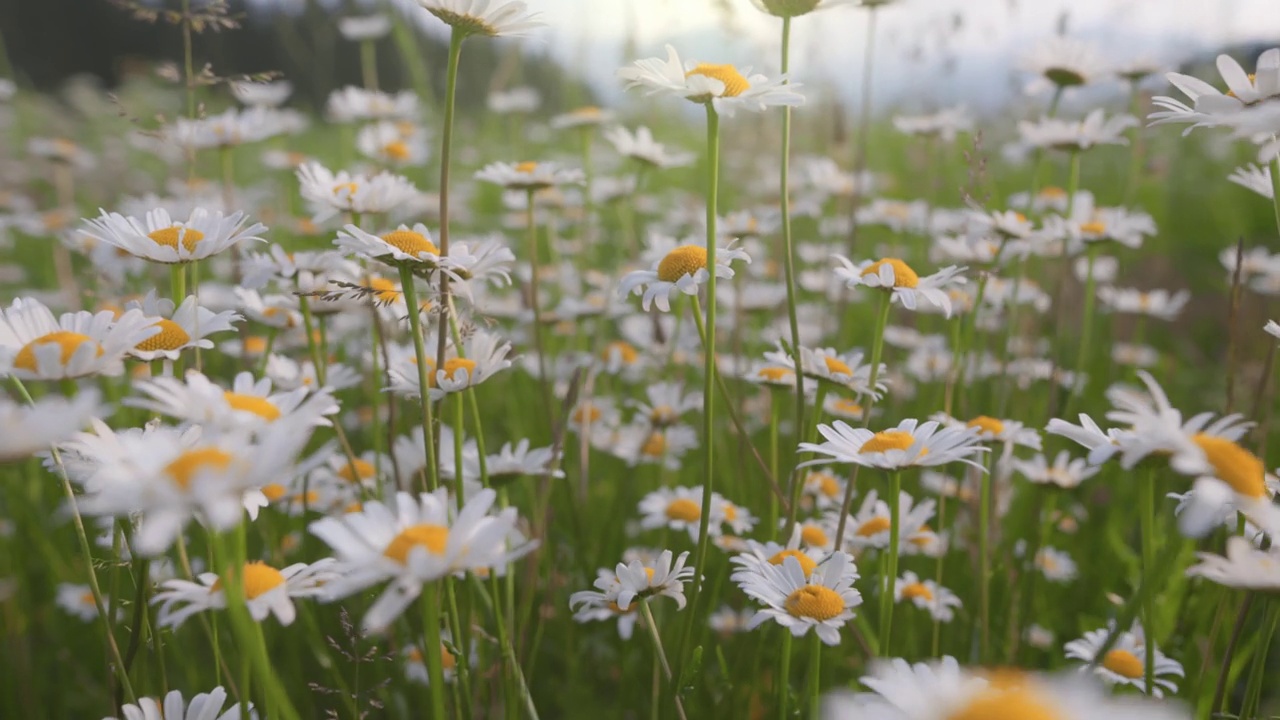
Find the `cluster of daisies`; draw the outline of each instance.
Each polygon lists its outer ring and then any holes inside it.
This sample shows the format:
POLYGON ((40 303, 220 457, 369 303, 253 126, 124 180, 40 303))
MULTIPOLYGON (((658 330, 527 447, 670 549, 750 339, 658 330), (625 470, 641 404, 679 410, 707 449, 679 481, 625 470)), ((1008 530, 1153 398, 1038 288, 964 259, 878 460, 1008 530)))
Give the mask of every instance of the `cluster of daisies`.
MULTIPOLYGON (((486 107, 534 126, 522 159, 451 147, 452 115, 437 135, 415 93, 378 91, 376 47, 400 19, 376 13, 342 19, 340 34, 362 47, 363 86, 337 89, 325 102, 323 127, 340 126, 342 162, 281 149, 317 127, 288 103, 289 82, 229 83, 230 109, 175 121, 129 142, 182 176, 193 158, 220 156, 222 182, 171 181, 150 194, 120 197, 86 217, 75 204, 75 183, 92 183, 100 157, 68 140, 32 137, 26 149, 68 193, 53 206, 0 196, 0 238, 36 237, 59 290, 22 292, 0 311, 0 375, 14 390, 0 399, 0 460, 56 477, 83 546, 84 576, 57 588, 57 607, 116 636, 211 639, 225 613, 241 645, 242 611, 265 649, 264 623, 310 633, 327 605, 359 609, 358 637, 388 642, 401 676, 427 685, 432 705, 470 716, 479 682, 494 679, 508 707, 533 708, 546 694, 525 679, 547 653, 544 633, 580 639, 569 672, 619 657, 611 643, 651 647, 654 716, 735 702, 790 704, 792 640, 808 640, 809 709, 838 717, 912 720, 1186 718, 1184 665, 1202 652, 1157 607, 1209 584, 1267 594, 1280 586, 1278 481, 1256 448, 1267 432, 1241 413, 1183 410, 1164 391, 1178 365, 1166 341, 1192 299, 1187 289, 1155 288, 1133 266, 1160 229, 1150 213, 1080 182, 1080 166, 1141 133, 1139 118, 1095 109, 1076 119, 1058 115, 1059 101, 1109 77, 1137 86, 1161 68, 1146 59, 1116 67, 1080 41, 1054 38, 1026 59, 1031 91, 1053 89, 1045 114, 1012 127, 1002 160, 1030 165, 1033 187, 985 205, 891 198, 892 179, 820 156, 725 153, 705 195, 675 190, 695 154, 594 105, 537 120, 543 99, 530 87, 495 90, 486 107), (135 601, 99 582, 99 559, 132 571, 135 601), (733 676, 724 648, 750 649, 751 677, 733 676), (723 175, 746 201, 726 209, 715 187, 723 175), (1051 593, 1079 598, 1081 616, 1065 619, 1051 593), (1018 663, 1066 669, 1058 675, 995 668, 1018 663), (1094 339, 1095 313, 1107 316, 1113 340, 1094 339), (1116 532, 1118 498, 1140 500, 1116 532), (1039 182, 1050 166, 1067 169, 1059 185, 1039 182), (446 162, 438 189, 422 170, 446 162), (1104 546, 1081 529, 1110 527, 1104 546)), ((1273 201, 1280 114, 1280 50, 1267 51, 1250 75, 1231 57, 1218 58, 1222 84, 1169 73, 1185 100, 1156 96, 1150 123, 1206 128, 1253 146, 1258 160, 1228 178, 1273 201)), ((802 109, 808 89, 786 76, 682 58, 672 46, 617 72, 624 87, 703 108, 712 158, 740 114, 802 109)), ((272 668, 254 659, 255 688, 130 696, 124 718, 239 717, 281 708, 272 668)), ((539 25, 522 1, 421 0, 396 7, 418 21, 444 21, 455 39, 528 34, 539 25)), ((1280 293, 1280 254, 1234 246, 1220 253, 1229 283, 1260 296, 1280 293)), ((974 129, 963 107, 893 119, 896 132, 946 148, 974 129)), ((849 4, 875 12, 889 0, 753 0, 759 10, 787 20, 849 4)))

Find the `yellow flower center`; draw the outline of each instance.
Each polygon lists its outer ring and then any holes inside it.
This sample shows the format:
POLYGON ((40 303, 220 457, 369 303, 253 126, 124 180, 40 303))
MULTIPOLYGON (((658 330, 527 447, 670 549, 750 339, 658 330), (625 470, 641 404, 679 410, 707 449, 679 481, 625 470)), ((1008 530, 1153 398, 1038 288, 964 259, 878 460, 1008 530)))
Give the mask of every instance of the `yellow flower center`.
POLYGON ((911 433, 899 430, 887 430, 875 434, 862 445, 859 450, 860 453, 880 453, 892 450, 907 450, 914 444, 914 437, 911 433))
POLYGON ((1104 657, 1102 665, 1107 669, 1128 679, 1136 679, 1144 676, 1144 663, 1134 653, 1121 649, 1112 649, 1104 657))
POLYGON ((1041 697, 1025 686, 1016 686, 1006 689, 993 687, 978 694, 963 707, 947 716, 946 720, 1062 720, 1062 715, 1051 706, 1041 697))
POLYGON ((1265 470, 1263 463, 1260 459, 1234 442, 1225 439, 1198 433, 1192 439, 1204 452, 1209 462, 1215 470, 1216 477, 1226 483, 1238 494, 1255 499, 1266 497, 1265 470))
POLYGON ((669 405, 660 405, 652 409, 650 413, 650 423, 657 425, 667 425, 673 423, 678 420, 679 416, 675 409, 669 405))
POLYGON ((457 658, 451 653, 442 644, 440 649, 443 669, 447 671, 456 669, 457 658))
POLYGON ((839 484, 837 479, 829 473, 823 472, 815 472, 810 475, 808 482, 811 486, 816 486, 819 492, 826 497, 833 498, 839 494, 839 484))
POLYGON ((266 351, 267 343, 267 339, 261 336, 247 336, 243 342, 243 348, 246 353, 253 354, 260 354, 266 351))
POLYGON ((335 185, 333 189, 333 194, 338 195, 345 190, 349 196, 356 194, 358 190, 359 186, 357 182, 349 182, 335 185))
POLYGON ((826 356, 824 359, 825 366, 830 374, 837 374, 852 375, 852 370, 847 364, 834 357, 826 356))
POLYGON ((184 490, 189 489, 192 481, 198 477, 201 472, 208 470, 224 470, 229 467, 233 459, 232 455, 214 447, 206 447, 185 451, 165 467, 165 472, 174 483, 184 490))
POLYGON ((862 271, 861 276, 878 275, 882 267, 886 265, 890 266, 894 272, 894 287, 916 288, 919 281, 919 276, 910 266, 901 259, 893 258, 884 258, 869 265, 862 271))
POLYGON ((538 162, 534 161, 524 161, 518 163, 514 166, 516 171, 518 172, 527 174, 535 172, 538 166, 538 162))
POLYGON ((416 258, 423 253, 438 255, 439 249, 431 240, 421 233, 407 230, 397 230, 382 236, 383 241, 401 251, 416 258))
POLYGON ((784 602, 784 606, 787 612, 795 617, 812 619, 820 622, 828 620, 841 614, 845 609, 844 600, 839 594, 827 587, 818 585, 807 585, 790 593, 784 602))
MULTIPOLYGON (((241 581, 246 599, 252 600, 272 590, 285 584, 286 580, 280 571, 260 561, 254 561, 244 565, 241 581)), ((211 591, 223 589, 223 581, 220 577, 211 587, 211 591)))
POLYGON ((200 230, 174 225, 167 228, 163 228, 149 233, 148 237, 158 245, 176 249, 180 241, 187 252, 193 252, 198 243, 204 239, 204 235, 200 230))
POLYGON ((1042 199, 1063 199, 1067 197, 1067 193, 1063 188, 1056 186, 1048 186, 1041 190, 1038 194, 1042 199))
POLYGON ((801 533, 801 541, 806 545, 813 547, 824 547, 828 544, 829 540, 827 533, 818 525, 807 524, 802 526, 801 533))
POLYGON ((1001 420, 987 416, 978 416, 968 422, 967 426, 971 428, 977 428, 980 435, 985 436, 992 437, 1000 435, 1004 430, 1004 424, 1001 420))
POLYGON ((806 554, 797 550, 783 550, 769 558, 768 563, 775 565, 783 565, 786 558, 789 557, 795 558, 799 564, 806 578, 810 576, 811 573, 816 566, 816 561, 806 554))
POLYGON ((794 372, 790 369, 782 367, 766 367, 761 369, 757 372, 757 376, 762 379, 769 382, 780 383, 787 381, 794 376, 794 372))
POLYGON ((408 527, 398 534, 385 548, 383 555, 396 561, 403 565, 407 563, 410 552, 416 547, 425 547, 431 554, 442 555, 445 551, 449 535, 449 529, 445 526, 433 524, 419 524, 408 527))
POLYGON ((410 150, 408 144, 401 140, 397 140, 387 144, 382 148, 383 154, 395 161, 402 162, 410 159, 410 150))
POLYGON ((664 282, 673 283, 688 275, 693 275, 699 270, 706 269, 707 263, 707 253, 704 247, 692 245, 688 245, 674 248, 660 262, 658 268, 658 279, 664 282))
POLYGON ((261 493, 267 498, 269 502, 275 502, 286 496, 287 490, 283 485, 276 483, 271 483, 261 488, 261 493))
POLYGON ((916 582, 904 585, 901 590, 901 594, 904 599, 922 599, 928 601, 932 601, 934 597, 932 592, 924 584, 916 582))
POLYGON ((699 520, 701 512, 699 505, 691 499, 685 498, 678 498, 669 503, 665 511, 666 516, 672 520, 688 522, 693 522, 699 520))
POLYGON ((338 469, 337 474, 340 478, 349 483, 353 483, 373 478, 376 473, 376 467, 371 463, 359 458, 354 458, 345 463, 338 469), (353 464, 355 468, 354 474, 352 468, 353 464))
POLYGON ((572 414, 573 421, 578 424, 584 424, 593 423, 599 421, 602 416, 602 412, 598 407, 591 403, 583 403, 576 408, 572 414))
MULTIPOLYGON (((1251 85, 1256 83, 1256 74, 1251 74, 1247 75, 1249 81, 1251 85)), ((1228 90, 1225 94, 1230 97, 1238 97, 1233 90, 1228 90)))
POLYGON ((602 112, 601 108, 597 106, 582 106, 570 112, 570 115, 583 118, 595 118, 600 116, 602 112))
POLYGON ((447 378, 454 381, 459 381, 458 372, 465 372, 472 382, 475 380, 477 365, 475 361, 465 358, 451 358, 445 361, 443 369, 447 378))
POLYGON ((732 64, 718 64, 700 63, 692 70, 686 72, 686 77, 700 75, 721 81, 724 86, 722 97, 736 97, 740 95, 751 87, 747 79, 732 64))
POLYGON ((863 537, 870 537, 883 532, 889 531, 891 527, 891 522, 890 518, 881 516, 876 516, 861 524, 856 531, 857 535, 863 537))
POLYGON ((191 337, 181 326, 169 319, 160 319, 153 325, 160 328, 160 332, 137 345, 136 349, 143 352, 164 351, 177 351, 191 341, 191 337))
POLYGON ((832 402, 831 408, 834 413, 855 416, 860 416, 863 412, 861 405, 854 401, 846 398, 838 398, 832 402))
POLYGON ((224 395, 224 399, 228 406, 235 410, 247 412, 254 414, 269 422, 279 419, 281 412, 272 402, 263 397, 226 391, 224 395))
POLYGON ((624 341, 616 341, 608 344, 601 356, 607 360, 613 357, 619 358, 624 365, 630 365, 635 363, 638 359, 639 355, 637 350, 631 345, 624 341))
POLYGON ((933 540, 930 536, 933 532, 927 524, 922 524, 917 534, 909 538, 908 542, 918 547, 925 547, 931 544, 933 540))
POLYGON ((372 291, 376 302, 380 304, 392 304, 399 301, 401 296, 398 286, 389 279, 378 277, 374 277, 369 280, 367 287, 372 291))
MULTIPOLYGON (((665 453, 667 445, 665 435, 661 432, 654 431, 650 434, 642 446, 641 451, 643 456, 655 458, 660 457, 665 453)), ((667 512, 670 513, 670 508, 667 512)))
POLYGON ((32 372, 37 372, 36 348, 46 345, 57 345, 60 349, 60 363, 65 366, 80 347, 87 344, 95 349, 95 357, 100 357, 105 353, 100 344, 87 335, 69 331, 60 330, 39 337, 23 346, 16 355, 13 361, 14 367, 32 372))
POLYGON ((1079 228, 1081 232, 1094 235, 1100 235, 1104 234, 1107 228, 1105 223, 1098 221, 1090 221, 1081 224, 1079 228))

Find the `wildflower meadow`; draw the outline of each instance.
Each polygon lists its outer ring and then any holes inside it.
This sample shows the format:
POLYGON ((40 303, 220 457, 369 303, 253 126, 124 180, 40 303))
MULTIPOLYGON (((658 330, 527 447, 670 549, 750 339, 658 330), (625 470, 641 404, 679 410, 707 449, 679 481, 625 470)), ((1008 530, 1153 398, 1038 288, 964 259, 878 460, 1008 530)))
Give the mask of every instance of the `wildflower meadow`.
POLYGON ((828 718, 832 720, 1177 720, 1280 716, 1280 555, 1274 432, 1280 274, 1280 37, 1204 57, 1146 57, 1063 26, 1000 68, 1018 87, 998 111, 938 102, 876 103, 896 35, 877 36, 877 20, 921 13, 931 0, 730 0, 719 5, 770 23, 773 43, 749 68, 683 39, 629 44, 608 93, 528 55, 550 29, 538 0, 387 0, 298 4, 277 23, 282 42, 302 43, 301 12, 328 31, 352 81, 322 85, 321 70, 227 72, 213 40, 262 29, 263 2, 86 0, 167 39, 175 55, 109 88, 37 89, 5 60, 0 74, 0 717, 153 720, 368 718, 828 718), (835 76, 793 72, 793 28, 846 24, 863 65, 835 76))

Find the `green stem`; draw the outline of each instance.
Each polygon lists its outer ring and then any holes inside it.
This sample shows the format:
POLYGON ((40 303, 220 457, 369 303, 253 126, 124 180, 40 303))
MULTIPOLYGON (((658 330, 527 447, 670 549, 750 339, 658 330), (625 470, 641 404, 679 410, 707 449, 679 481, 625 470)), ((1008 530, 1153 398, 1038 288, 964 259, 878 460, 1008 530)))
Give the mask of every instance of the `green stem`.
MULTIPOLYGON (((878 378, 883 350, 883 341, 884 331, 888 323, 891 307, 891 292, 881 292, 880 302, 872 348, 869 381, 870 393, 863 415, 864 425, 869 426, 875 403, 875 388, 878 378)), ((857 474, 860 467, 855 465, 853 475, 847 483, 844 497, 842 501, 834 542, 837 550, 843 546, 844 534, 855 491, 857 474)), ((884 647, 883 640, 878 640, 880 647, 884 647)))
POLYGON ((1277 157, 1273 158, 1270 164, 1270 171, 1273 196, 1273 207, 1277 228, 1280 229, 1280 154, 1277 157))
POLYGON ((790 685, 789 681, 792 644, 792 636, 790 628, 783 628, 784 634, 780 660, 781 666, 777 678, 778 720, 785 720, 789 718, 788 710, 790 685))
POLYGON ((540 389, 544 415, 550 428, 555 426, 552 407, 550 379, 547 374, 540 304, 540 265, 538 247, 538 236, 535 209, 535 190, 529 189, 526 194, 527 202, 527 229, 531 267, 530 304, 533 314, 533 336, 538 365, 540 389))
POLYGON ((990 661, 990 585, 991 571, 990 542, 992 502, 992 487, 993 477, 998 463, 997 454, 993 449, 990 455, 987 471, 982 473, 980 478, 979 517, 978 525, 979 550, 980 615, 981 619, 980 638, 980 661, 986 663, 990 661))
MULTIPOLYGON (((794 267, 794 253, 791 222, 790 197, 789 189, 792 115, 790 106, 783 106, 782 152, 780 178, 781 214, 785 282, 786 286, 788 315, 793 358, 797 369, 795 373, 795 430, 798 434, 804 427, 805 402, 803 373, 800 369, 800 340, 797 310, 797 296, 794 267)), ((791 17, 787 16, 782 21, 781 72, 785 75, 789 70, 791 17)), ((795 473, 792 484, 797 485, 803 484, 803 473, 795 473)), ((797 494, 793 488, 793 505, 797 494)), ((820 403, 816 411, 821 412, 820 403)))
POLYGON ((366 39, 360 42, 360 55, 363 85, 367 90, 378 90, 377 58, 376 55, 376 45, 374 40, 366 39))
POLYGON ((891 643, 897 574, 899 561, 900 525, 900 514, 901 472, 896 470, 890 473, 890 491, 887 499, 890 509, 889 545, 886 570, 881 583, 879 643, 880 657, 892 657, 891 643))
MULTIPOLYGON (((1150 469, 1140 489, 1140 516, 1141 550, 1144 578, 1156 572, 1155 561, 1156 544, 1155 527, 1156 483, 1155 469, 1150 469)), ((1154 682, 1156 651, 1155 634, 1155 592, 1146 593, 1141 610, 1145 644, 1145 659, 1144 670, 1145 690, 1148 696, 1152 695, 1155 688, 1154 682)))
POLYGON ((1244 705, 1240 714, 1240 718, 1255 718, 1259 709, 1269 651, 1278 626, 1280 622, 1280 603, 1271 598, 1268 602, 1264 633, 1259 637, 1259 643, 1255 652, 1246 687, 1244 705))
POLYGON ((424 632, 424 644, 423 653, 428 671, 429 701, 432 711, 428 717, 441 718, 451 717, 446 713, 445 690, 442 650, 440 595, 439 582, 429 584, 423 589, 422 600, 424 632))
POLYGON ((654 650, 667 681, 673 685, 672 693, 678 714, 683 720, 686 716, 679 690, 679 688, 674 686, 674 677, 663 646, 659 630, 646 600, 641 599, 633 601, 640 603, 640 609, 654 645, 654 650))
POLYGON ((408 315, 417 363, 422 430, 422 434, 427 460, 425 491, 433 491, 439 487, 439 469, 437 463, 432 427, 434 423, 429 391, 428 361, 435 367, 435 361, 427 359, 417 295, 412 272, 407 266, 401 266, 400 271, 401 285, 408 309, 408 315))
POLYGON ((808 704, 810 713, 817 713, 819 706, 821 681, 820 683, 821 659, 822 641, 816 632, 812 632, 810 640, 810 657, 811 655, 808 694, 808 704))
MULTIPOLYGON (((457 27, 452 28, 447 70, 445 115, 443 124, 439 192, 440 211, 439 246, 441 256, 447 256, 449 252, 450 228, 449 190, 451 162, 451 150, 456 102, 456 86, 462 48, 465 33, 457 27)), ((447 339, 446 326, 448 320, 448 313, 443 313, 440 319, 437 342, 436 367, 444 366, 447 339)), ((443 307, 450 308, 450 290, 449 277, 442 272, 439 277, 440 299, 443 307)))

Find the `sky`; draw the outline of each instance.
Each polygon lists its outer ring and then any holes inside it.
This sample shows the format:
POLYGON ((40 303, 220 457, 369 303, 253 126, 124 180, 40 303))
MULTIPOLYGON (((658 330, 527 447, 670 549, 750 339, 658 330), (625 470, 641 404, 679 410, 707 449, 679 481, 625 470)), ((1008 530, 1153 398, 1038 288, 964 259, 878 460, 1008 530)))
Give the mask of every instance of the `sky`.
MULTIPOLYGON (((919 110, 961 103, 977 109, 992 108, 1015 96, 1025 78, 1015 74, 1018 58, 1043 38, 1065 26, 1068 34, 1095 42, 1109 58, 1120 61, 1151 55, 1173 66, 1184 60, 1210 55, 1226 44, 1249 42, 1280 42, 1280 3, 1276 0, 901 0, 877 11, 873 93, 877 106, 919 110)), ((671 43, 688 59, 749 65, 766 73, 778 70, 780 20, 757 11, 748 0, 529 0, 550 26, 528 40, 536 52, 548 52, 569 66, 580 70, 607 99, 623 96, 613 72, 635 58, 665 55, 663 44, 671 43), (634 44, 635 57, 625 57, 629 42, 634 44)), ((839 8, 804 16, 793 22, 792 78, 835 90, 848 102, 859 96, 869 13, 865 9, 839 8)))

